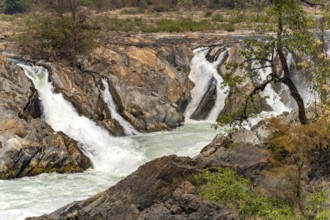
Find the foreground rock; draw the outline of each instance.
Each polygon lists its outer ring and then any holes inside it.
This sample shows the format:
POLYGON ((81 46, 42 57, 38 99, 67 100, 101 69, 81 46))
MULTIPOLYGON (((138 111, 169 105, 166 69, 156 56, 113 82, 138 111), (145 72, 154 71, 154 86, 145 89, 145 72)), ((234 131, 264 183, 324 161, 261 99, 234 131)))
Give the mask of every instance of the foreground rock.
POLYGON ((80 150, 76 142, 64 134, 54 132, 52 128, 41 119, 42 110, 37 97, 37 94, 32 85, 25 76, 22 70, 14 65, 10 65, 4 61, 0 66, 0 90, 1 88, 0 98, 0 179, 7 179, 35 175, 46 172, 58 172, 62 173, 69 172, 80 172, 91 167, 91 162, 80 150))
MULTIPOLYGON (((196 188, 189 181, 189 177, 205 168, 216 166, 231 168, 251 180, 255 189, 261 193, 277 196, 285 190, 279 191, 278 185, 283 181, 283 175, 272 173, 272 165, 269 161, 270 157, 269 151, 265 150, 264 145, 269 135, 269 125, 267 121, 262 121, 250 130, 242 129, 231 133, 227 136, 219 135, 194 159, 172 156, 156 159, 142 166, 135 172, 109 189, 89 199, 68 205, 48 215, 27 219, 32 220, 83 219, 240 219, 239 213, 229 209, 224 206, 203 200, 196 196, 196 188)), ((318 188, 325 190, 330 189, 330 179, 328 167, 329 151, 321 156, 316 156, 312 163, 306 167, 305 173, 310 175, 308 181, 318 188)), ((296 112, 279 117, 284 121, 291 123, 296 123, 296 112)), ((307 112, 310 118, 315 117, 315 109, 309 108, 307 112)), ((306 183, 306 189, 310 185, 306 183)))
POLYGON ((39 218, 27 218, 31 220, 44 219, 106 219, 165 219, 234 219, 237 215, 226 208, 217 204, 200 199, 195 195, 196 191, 194 186, 190 182, 186 181, 187 177, 199 171, 198 167, 195 161, 189 158, 182 158, 174 156, 170 156, 157 159, 142 166, 135 172, 123 180, 113 187, 87 200, 73 203, 56 211, 52 214, 43 216, 39 218))

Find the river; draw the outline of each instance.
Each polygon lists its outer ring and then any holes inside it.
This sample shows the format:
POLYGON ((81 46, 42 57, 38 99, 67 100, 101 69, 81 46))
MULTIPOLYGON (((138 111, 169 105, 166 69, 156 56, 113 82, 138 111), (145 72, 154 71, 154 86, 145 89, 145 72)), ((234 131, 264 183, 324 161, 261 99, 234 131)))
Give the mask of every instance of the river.
MULTIPOLYGON (((33 177, 28 177, 12 180, 0 180, 0 220, 20 220, 30 216, 36 216, 49 213, 57 209, 74 201, 85 199, 112 186, 126 175, 114 175, 110 172, 104 171, 98 171, 94 169, 90 169, 83 173, 71 174, 58 174, 54 173, 48 174, 43 174, 33 177)), ((212 130, 211 123, 190 121, 183 126, 171 131, 158 132, 127 137, 119 138, 124 142, 129 142, 135 146, 135 148, 145 156, 144 163, 160 156, 175 154, 182 156, 196 156, 202 148, 210 142, 219 131, 212 130)), ((122 163, 129 163, 129 161, 122 161, 122 163)))

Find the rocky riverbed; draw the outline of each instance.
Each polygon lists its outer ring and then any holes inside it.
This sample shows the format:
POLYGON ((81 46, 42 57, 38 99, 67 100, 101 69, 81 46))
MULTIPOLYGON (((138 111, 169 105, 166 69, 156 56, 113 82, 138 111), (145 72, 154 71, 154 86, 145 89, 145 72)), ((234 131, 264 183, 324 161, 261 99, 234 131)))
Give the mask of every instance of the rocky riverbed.
MULTIPOLYGON (((211 34, 189 34, 177 36, 141 35, 132 35, 110 32, 103 33, 100 39, 101 45, 87 56, 78 57, 73 66, 61 61, 54 62, 35 60, 28 55, 22 55, 14 45, 10 45, 7 49, 10 55, 1 56, 0 63, 0 179, 8 179, 35 175, 46 172, 82 172, 92 166, 92 161, 82 153, 78 142, 62 132, 56 132, 45 120, 40 98, 32 83, 18 66, 9 57, 29 61, 48 69, 54 92, 62 95, 76 110, 79 115, 87 118, 104 130, 110 136, 123 136, 125 132, 123 127, 113 116, 101 93, 105 90, 104 81, 108 83, 110 93, 115 102, 118 113, 139 132, 149 132, 174 129, 182 125, 185 120, 184 112, 192 98, 191 90, 196 86, 188 76, 191 70, 190 62, 194 55, 193 49, 204 47, 210 47, 205 58, 212 64, 217 60, 220 54, 226 51, 223 61, 215 67, 219 75, 223 77, 227 63, 241 60, 242 45, 236 40, 211 34)), ((29 219, 239 219, 239 213, 224 206, 201 199, 196 194, 196 187, 188 180, 190 175, 200 173, 203 169, 214 166, 227 167, 250 179, 258 191, 271 195, 275 190, 275 184, 281 180, 281 176, 267 175, 264 171, 270 170, 269 155, 263 144, 268 136, 267 123, 263 121, 249 130, 241 129, 226 136, 220 134, 194 158, 171 156, 159 158, 146 164, 111 188, 89 199, 73 203, 45 216, 29 219)), ((251 92, 256 84, 254 80, 247 80, 240 87, 230 88, 223 108, 217 116, 236 111, 240 108, 245 94, 251 92), (235 90, 244 91, 238 95, 235 90)), ((305 168, 306 175, 320 187, 329 188, 329 175, 327 163, 328 151, 305 168)), ((213 107, 208 104, 216 102, 217 89, 211 78, 208 85, 213 86, 202 98, 203 105, 199 105, 194 111, 196 119, 204 119, 213 107)), ((260 111, 273 109, 270 103, 259 97, 255 103, 260 111)), ((282 120, 294 122, 297 112, 283 114, 282 120)), ((292 109, 287 93, 276 94, 292 109)), ((239 68, 233 74, 239 76, 243 73, 239 68)), ((282 91, 282 87, 277 87, 277 91, 282 91)), ((314 117, 311 109, 309 117, 314 117)), ((276 84, 272 90, 276 91, 276 84)))

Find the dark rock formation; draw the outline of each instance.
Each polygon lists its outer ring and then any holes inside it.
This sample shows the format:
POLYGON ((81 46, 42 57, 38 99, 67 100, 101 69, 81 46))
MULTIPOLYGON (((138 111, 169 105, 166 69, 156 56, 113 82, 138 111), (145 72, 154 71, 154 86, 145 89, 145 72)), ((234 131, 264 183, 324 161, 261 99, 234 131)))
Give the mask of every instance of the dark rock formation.
MULTIPOLYGON (((265 150, 264 145, 269 135, 269 125, 267 121, 262 121, 250 130, 243 129, 233 132, 226 136, 220 134, 193 159, 173 156, 159 158, 142 166, 135 172, 109 189, 89 199, 79 202, 75 202, 60 209, 48 215, 27 219, 32 220, 82 219, 240 219, 239 213, 218 204, 203 200, 196 196, 196 188, 189 182, 189 176, 199 172, 205 168, 214 166, 227 167, 252 180, 255 190, 270 195, 278 195, 278 185, 283 179, 283 175, 270 174, 273 165, 269 162, 270 156, 269 152, 265 150)), ((311 174, 316 171, 311 178, 318 182, 312 184, 328 189, 330 187, 328 167, 329 153, 321 155, 314 155, 319 158, 306 168, 311 174), (315 170, 320 166, 322 171, 315 170)), ((293 113, 281 116, 281 120, 295 124, 295 111, 293 113)), ((311 110, 309 116, 314 117, 311 110)))
POLYGON ((191 119, 198 120, 202 120, 206 118, 214 106, 216 100, 217 92, 217 82, 213 77, 208 88, 201 101, 199 105, 192 115, 191 114, 191 119))
POLYGON ((196 162, 189 158, 182 158, 174 156, 169 156, 157 159, 142 166, 135 172, 121 181, 113 187, 87 200, 73 203, 54 212, 55 213, 38 218, 27 218, 31 220, 42 219, 126 219, 185 219, 235 219, 237 214, 220 205, 207 201, 202 200, 195 195, 196 191, 194 186, 189 182, 185 181, 189 175, 199 172, 196 162))

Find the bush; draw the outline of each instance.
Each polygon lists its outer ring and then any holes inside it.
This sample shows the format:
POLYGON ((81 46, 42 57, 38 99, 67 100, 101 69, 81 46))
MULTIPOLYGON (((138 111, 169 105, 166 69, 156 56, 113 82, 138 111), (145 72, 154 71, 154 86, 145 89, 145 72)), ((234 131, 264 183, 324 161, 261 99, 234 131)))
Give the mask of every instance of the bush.
POLYGON ((247 22, 249 19, 249 17, 243 13, 235 13, 231 15, 229 19, 229 22, 234 23, 238 23, 247 22))
POLYGON ((242 0, 211 0, 210 7, 213 8, 227 8, 231 9, 242 6, 243 2, 242 0))
POLYGON ((211 17, 212 16, 212 12, 211 11, 207 11, 206 13, 205 11, 204 17, 211 17))
POLYGON ((27 11, 32 4, 34 2, 31 0, 4 0, 3 5, 3 7, 4 13, 9 14, 13 14, 27 11))
POLYGON ((155 12, 166 12, 173 11, 173 8, 169 7, 171 6, 164 5, 160 5, 158 6, 154 6, 153 9, 155 12))
POLYGON ((33 55, 40 58, 61 58, 73 61, 76 55, 84 54, 92 50, 97 45, 94 39, 95 39, 96 31, 90 27, 88 24, 80 19, 76 20, 69 16, 58 16, 48 15, 41 18, 39 14, 38 18, 26 20, 26 30, 21 39, 22 48, 33 55), (26 36, 30 36, 30 40, 26 40, 26 36))
POLYGON ((97 18, 97 22, 101 24, 105 29, 113 31, 121 31, 123 32, 136 31, 140 30, 143 25, 143 20, 140 18, 129 19, 111 18, 107 16, 100 16, 97 18))
POLYGON ((197 185, 197 194, 201 197, 218 203, 239 210, 242 217, 255 217, 263 219, 274 219, 293 220, 299 218, 290 207, 286 203, 275 198, 271 198, 265 195, 260 195, 253 191, 252 186, 249 180, 237 174, 230 169, 218 168, 205 169, 204 172, 190 177, 193 184, 197 185))
POLYGON ((223 24, 222 28, 228 32, 234 32, 235 31, 235 27, 234 24, 230 23, 225 23, 227 24, 223 24))
POLYGON ((212 21, 219 22, 223 22, 224 20, 224 19, 223 15, 219 14, 215 14, 217 15, 212 16, 212 21))
POLYGON ((198 22, 192 21, 187 19, 179 20, 162 19, 157 22, 155 26, 146 25, 142 27, 142 31, 145 32, 176 32, 197 31, 212 30, 217 29, 211 23, 206 20, 205 20, 198 22))

